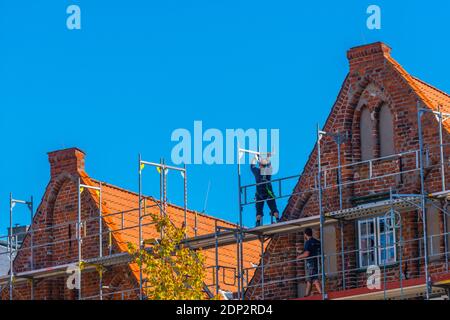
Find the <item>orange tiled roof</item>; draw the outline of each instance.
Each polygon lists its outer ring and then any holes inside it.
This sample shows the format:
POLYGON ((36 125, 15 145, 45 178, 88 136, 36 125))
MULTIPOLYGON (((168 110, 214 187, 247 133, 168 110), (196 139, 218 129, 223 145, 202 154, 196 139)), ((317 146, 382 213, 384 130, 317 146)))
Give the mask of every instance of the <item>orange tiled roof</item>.
MULTIPOLYGON (((121 251, 127 251, 127 244, 130 243, 138 244, 138 194, 106 183, 102 183, 102 208, 105 223, 112 232, 113 238, 121 251), (124 212, 123 216, 120 212, 124 212)), ((222 290, 237 292, 237 287, 233 268, 237 267, 236 256, 236 245, 229 245, 219 248, 219 262, 220 266, 225 267, 219 274, 219 283, 222 290)), ((234 225, 226 221, 190 210, 187 210, 187 232, 190 237, 194 236, 195 215, 197 215, 197 234, 200 235, 210 234, 215 232, 215 225, 227 227, 233 227, 234 225)), ((259 241, 252 241, 244 244, 244 268, 250 268, 252 264, 258 264, 260 260, 260 255, 261 249, 259 241)), ((213 278, 215 262, 215 249, 210 249, 202 251, 205 258, 205 266, 207 269, 207 273, 205 281, 207 285, 213 285, 213 278)), ((167 213, 173 223, 179 227, 184 223, 184 209, 178 206, 168 204, 167 209, 167 213)), ((154 238, 158 238, 159 236, 149 217, 142 219, 142 233, 144 239, 154 238)), ((155 205, 160 201, 150 197, 146 197, 145 209, 147 213, 160 213, 160 208, 155 205)), ((100 182, 89 177, 86 173, 81 173, 84 184, 98 186, 100 182)), ((130 264, 130 267, 136 279, 139 279, 139 269, 136 264, 130 264)), ((99 199, 97 194, 93 191, 89 190, 98 204, 99 199)), ((254 272, 249 272, 248 276, 250 280, 254 272)))
MULTIPOLYGON (((446 112, 450 112, 450 95, 438 89, 411 75, 396 61, 390 56, 386 54, 386 58, 392 65, 407 83, 424 104, 429 108, 433 110, 438 110, 439 106, 441 107, 441 111, 446 112)), ((450 124, 445 122, 444 121, 444 126, 450 133, 450 124)))
POLYGON ((446 108, 446 110, 450 109, 450 95, 430 85, 419 79, 418 78, 412 77, 415 84, 419 89, 428 99, 432 104, 433 105, 433 109, 437 109, 439 105, 443 108, 446 108))

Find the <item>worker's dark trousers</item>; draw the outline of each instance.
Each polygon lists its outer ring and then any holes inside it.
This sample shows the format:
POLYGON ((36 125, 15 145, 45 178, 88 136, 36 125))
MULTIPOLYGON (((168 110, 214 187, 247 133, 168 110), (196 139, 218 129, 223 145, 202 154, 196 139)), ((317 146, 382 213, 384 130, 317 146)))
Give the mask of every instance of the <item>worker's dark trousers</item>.
POLYGON ((265 192, 257 192, 256 195, 256 215, 261 217, 265 214, 263 210, 264 208, 264 204, 266 201, 269 207, 271 216, 278 212, 278 211, 275 199, 274 199, 269 195, 267 191, 265 192))

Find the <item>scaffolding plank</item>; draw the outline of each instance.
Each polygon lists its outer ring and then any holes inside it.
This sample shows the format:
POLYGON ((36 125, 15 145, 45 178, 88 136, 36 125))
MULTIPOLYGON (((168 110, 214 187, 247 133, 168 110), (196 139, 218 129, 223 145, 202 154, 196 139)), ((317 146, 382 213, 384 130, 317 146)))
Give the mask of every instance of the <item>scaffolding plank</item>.
MULTIPOLYGON (((353 220, 365 217, 389 212, 391 207, 400 212, 417 209, 421 198, 413 196, 387 200, 379 201, 350 208, 337 211, 331 212, 325 214, 325 224, 332 223, 339 219, 346 220, 353 220)), ((302 218, 274 224, 267 225, 255 228, 243 230, 244 236, 244 242, 256 240, 260 236, 271 236, 282 233, 298 232, 308 227, 317 227, 320 223, 320 217, 317 215, 310 217, 302 218)), ((216 237, 215 233, 209 234, 187 239, 186 243, 193 249, 208 249, 216 247, 216 237)), ((218 233, 217 238, 218 246, 230 245, 236 242, 235 232, 229 231, 218 233)))
POLYGON ((448 190, 443 191, 434 193, 428 195, 428 197, 432 199, 436 199, 440 200, 445 199, 450 200, 450 191, 448 190))
MULTIPOLYGON (((57 277, 66 274, 67 269, 74 264, 65 264, 63 265, 55 266, 34 270, 22 272, 18 273, 14 275, 14 284, 22 283, 32 279, 39 279, 49 277, 57 277)), ((10 279, 9 275, 0 277, 0 284, 3 285, 9 283, 10 279)))
POLYGON ((399 212, 414 210, 417 210, 419 205, 421 201, 419 197, 411 196, 409 197, 403 197, 390 200, 389 199, 361 205, 354 207, 337 211, 331 212, 325 214, 326 218, 331 218, 347 220, 353 220, 389 212, 391 208, 399 212))
MULTIPOLYGON (((269 237, 278 234, 287 234, 301 231, 309 227, 317 227, 320 223, 320 217, 318 215, 310 217, 303 218, 272 224, 266 225, 254 228, 246 229, 242 230, 243 236, 243 241, 246 242, 257 240, 262 236, 269 237)), ((216 239, 219 247, 237 243, 236 234, 239 231, 237 227, 235 232, 231 231, 225 231, 217 234, 217 240, 215 233, 208 234, 187 239, 185 243, 192 249, 208 249, 215 248, 216 244, 216 239)), ((324 224, 331 224, 337 222, 334 220, 327 220, 324 224)))
MULTIPOLYGON (((17 273, 13 276, 15 277, 14 283, 22 283, 32 279, 36 280, 39 279, 46 278, 57 277, 65 275, 68 268, 74 266, 79 262, 75 261, 73 263, 60 265, 17 273)), ((96 265, 110 266, 130 263, 132 258, 130 254, 126 252, 123 253, 115 254, 107 256, 88 259, 83 261, 85 264, 83 271, 91 271, 95 270, 96 265)), ((0 285, 8 284, 10 280, 9 274, 0 278, 0 285)))

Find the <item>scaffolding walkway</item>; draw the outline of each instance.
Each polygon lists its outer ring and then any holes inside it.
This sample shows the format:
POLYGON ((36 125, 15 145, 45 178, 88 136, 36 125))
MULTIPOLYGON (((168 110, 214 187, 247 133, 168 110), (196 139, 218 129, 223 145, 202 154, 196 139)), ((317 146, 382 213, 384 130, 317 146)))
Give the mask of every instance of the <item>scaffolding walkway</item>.
MULTIPOLYGON (((386 200, 342 210, 331 212, 325 214, 326 218, 325 224, 336 224, 340 219, 345 220, 352 220, 388 212, 392 208, 399 212, 414 210, 420 203, 420 198, 416 196, 406 196, 408 197, 396 199, 392 201, 386 200)), ((270 237, 279 234, 286 234, 299 232, 307 228, 312 228, 320 226, 320 219, 318 215, 314 216, 285 221, 278 223, 265 225, 253 228, 243 228, 241 231, 244 235, 242 241, 245 242, 257 240, 261 237, 270 237)), ((195 237, 189 238, 184 242, 193 249, 210 249, 219 246, 231 245, 236 243, 236 233, 239 232, 238 226, 236 229, 223 231, 218 233, 212 233, 195 237)), ((450 194, 450 190, 447 194, 450 194)))

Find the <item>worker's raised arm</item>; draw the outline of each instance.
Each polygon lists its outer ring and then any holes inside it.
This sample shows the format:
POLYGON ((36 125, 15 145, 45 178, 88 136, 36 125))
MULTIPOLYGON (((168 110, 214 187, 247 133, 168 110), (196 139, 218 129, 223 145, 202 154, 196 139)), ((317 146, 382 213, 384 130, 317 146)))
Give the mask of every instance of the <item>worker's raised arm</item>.
POLYGON ((256 165, 256 164, 259 160, 259 159, 258 155, 256 155, 252 158, 251 163, 251 167, 257 166, 256 165))
POLYGON ((259 174, 259 170, 256 166, 256 164, 259 160, 258 154, 257 156, 256 154, 254 158, 252 158, 250 167, 252 172, 255 176, 258 174, 259 174))

